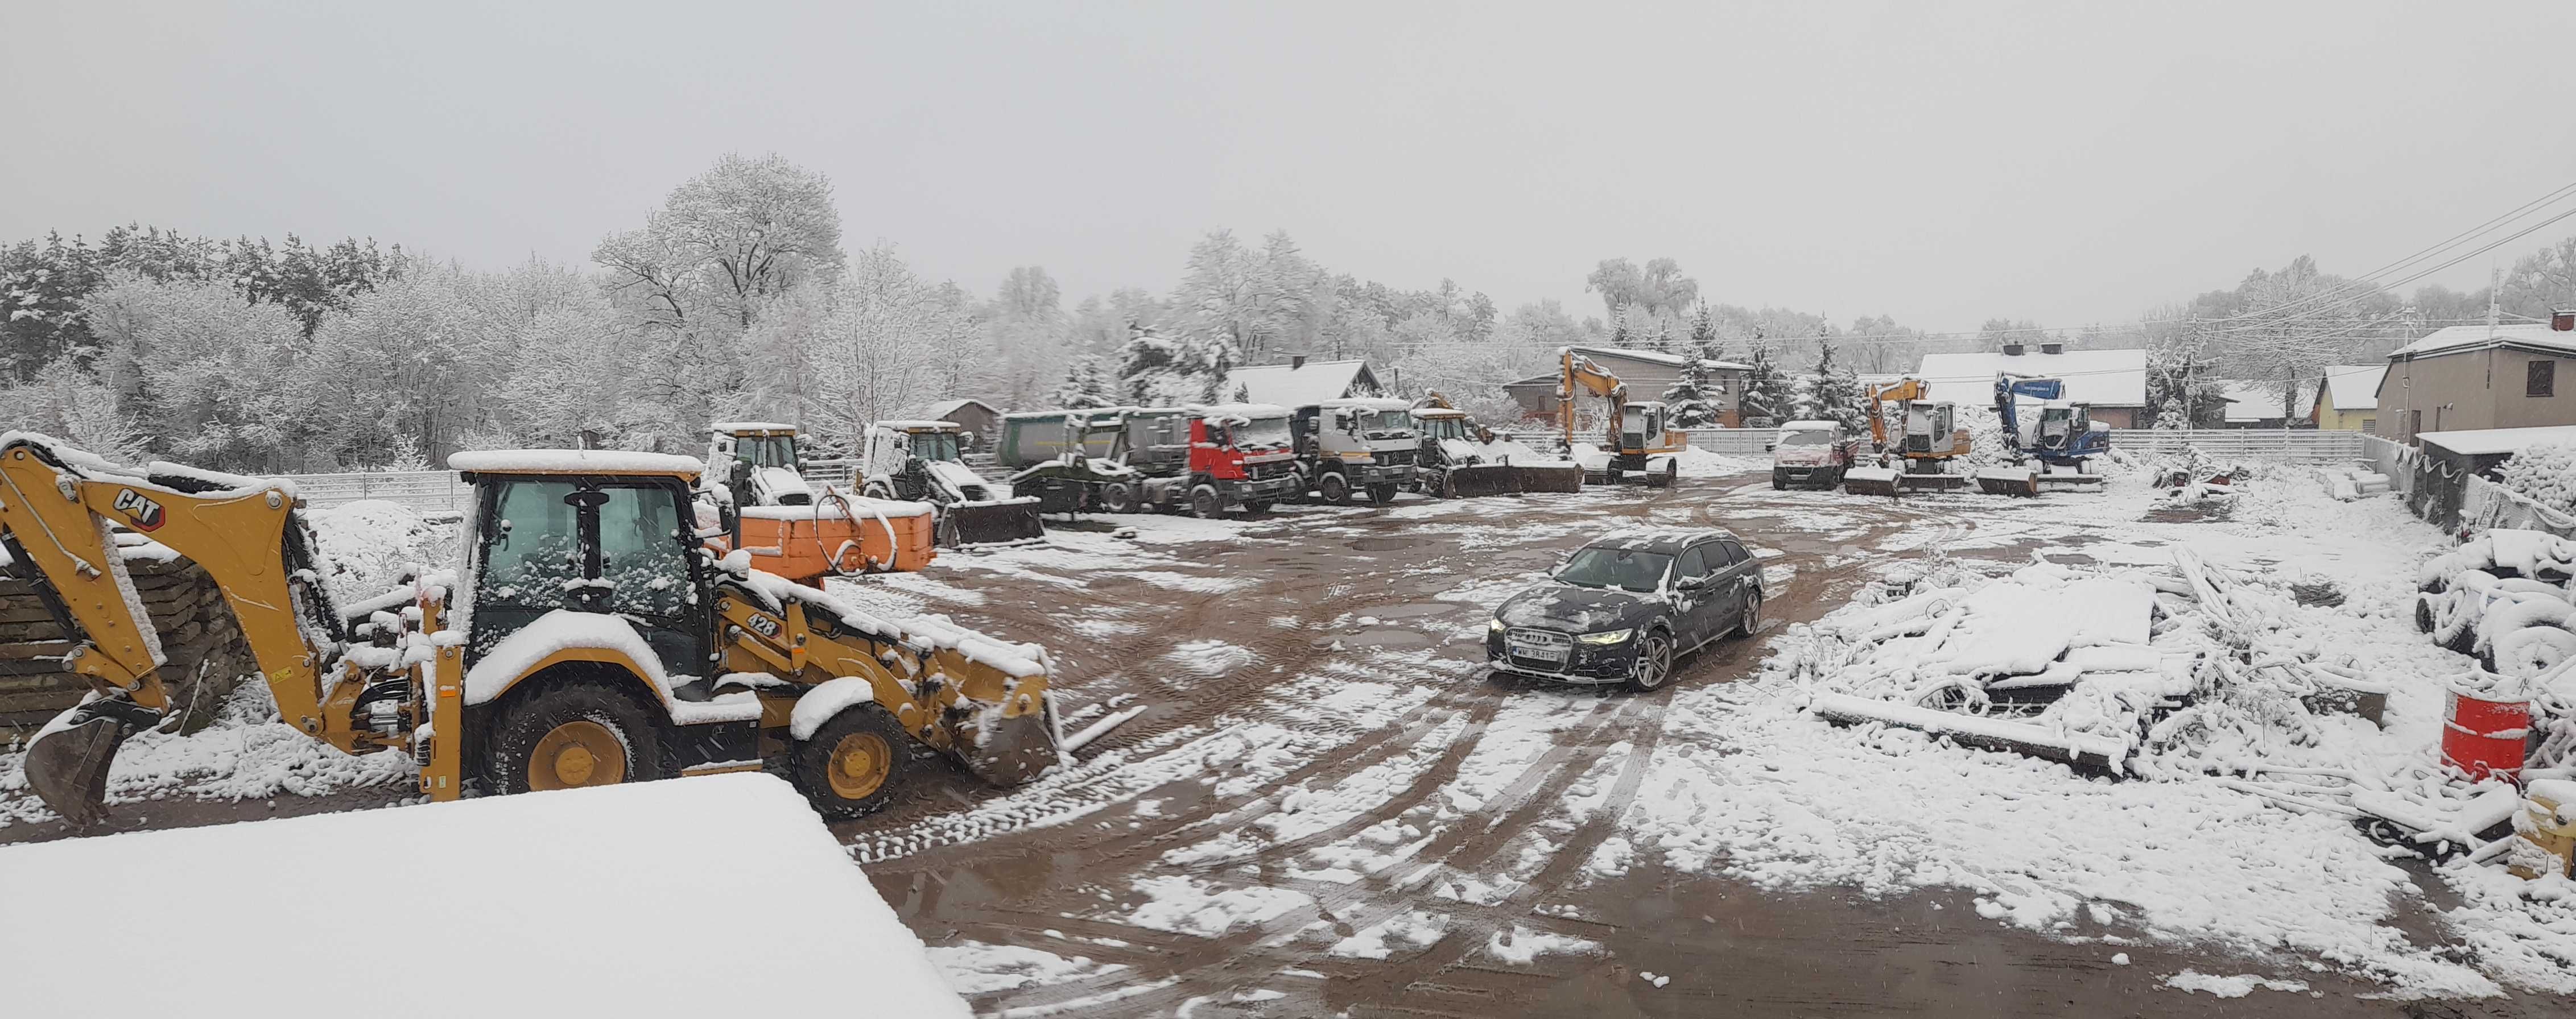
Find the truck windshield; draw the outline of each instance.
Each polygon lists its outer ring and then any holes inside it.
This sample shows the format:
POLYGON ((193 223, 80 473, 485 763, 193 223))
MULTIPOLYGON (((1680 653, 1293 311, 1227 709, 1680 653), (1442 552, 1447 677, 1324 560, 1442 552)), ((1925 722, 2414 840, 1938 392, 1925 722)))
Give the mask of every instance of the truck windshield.
POLYGON ((1777 443, 1781 447, 1800 446, 1819 446, 1832 444, 1835 440, 1835 433, 1829 430, 1815 429, 1805 430, 1784 430, 1779 436, 1777 443))
POLYGON ((776 467, 793 469, 797 466, 795 440, 791 434, 770 436, 743 436, 736 439, 735 457, 739 461, 753 467, 776 467))
POLYGON ((1367 431, 1408 429, 1412 427, 1412 418, 1409 410, 1389 410, 1373 412, 1363 411, 1354 414, 1360 430, 1367 431))
POLYGON ((1646 551, 1597 547, 1587 547, 1577 552, 1554 576, 1557 581, 1577 586, 1598 588, 1613 587, 1634 592, 1651 592, 1657 590, 1672 558, 1669 554, 1646 551))
POLYGON ((1285 417, 1252 418, 1245 424, 1239 425, 1230 430, 1237 448, 1259 446, 1285 446, 1291 443, 1289 419, 1285 417))

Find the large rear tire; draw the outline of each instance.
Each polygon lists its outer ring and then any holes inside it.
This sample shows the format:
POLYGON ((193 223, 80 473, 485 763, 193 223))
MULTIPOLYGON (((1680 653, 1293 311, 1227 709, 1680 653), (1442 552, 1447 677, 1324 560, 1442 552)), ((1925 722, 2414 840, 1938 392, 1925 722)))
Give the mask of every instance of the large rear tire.
POLYGON ((1190 493, 1190 508, 1192 515, 1204 519, 1213 519, 1221 516, 1224 508, 1224 498, 1213 485, 1201 484, 1194 487, 1190 493))
POLYGON ((503 794, 616 784, 663 777, 660 735, 649 714, 633 697, 608 683, 592 679, 551 682, 533 689, 514 691, 504 699, 484 745, 485 771, 492 787, 503 794))
POLYGON ((1137 497, 1134 487, 1126 482, 1105 484, 1101 492, 1102 507, 1105 512, 1122 514, 1135 512, 1137 508, 1137 497))
POLYGON ((882 810, 903 786, 910 766, 911 738, 883 708, 873 703, 861 703, 834 716, 790 751, 790 775, 817 812, 828 820, 850 819, 882 810))
POLYGON ((1373 505, 1381 507, 1388 505, 1397 496, 1398 486, 1393 483, 1378 483, 1368 487, 1368 495, 1373 505))
POLYGON ((1319 480, 1316 487, 1324 502, 1338 506, 1350 505, 1351 487, 1345 476, 1338 472, 1327 472, 1319 480))

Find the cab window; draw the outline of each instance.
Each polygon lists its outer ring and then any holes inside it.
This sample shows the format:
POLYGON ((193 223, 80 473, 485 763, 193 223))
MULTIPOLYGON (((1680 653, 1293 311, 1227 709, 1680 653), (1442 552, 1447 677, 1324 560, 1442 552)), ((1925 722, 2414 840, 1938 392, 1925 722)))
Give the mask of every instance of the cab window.
POLYGON ((483 567, 478 601, 487 606, 523 606, 550 610, 562 606, 566 589, 584 575, 578 532, 578 509, 570 499, 576 487, 568 480, 523 480, 506 482, 496 500, 496 517, 484 536, 483 567))
POLYGON ((684 597, 690 588, 677 495, 669 487, 605 486, 599 511, 601 579, 606 583, 610 611, 675 618, 685 611, 684 597))
POLYGON ((1711 570, 1704 554, 1717 549, 1712 545, 1701 545, 1692 547, 1684 551, 1678 561, 1676 572, 1678 579, 1687 580, 1706 576, 1711 570))

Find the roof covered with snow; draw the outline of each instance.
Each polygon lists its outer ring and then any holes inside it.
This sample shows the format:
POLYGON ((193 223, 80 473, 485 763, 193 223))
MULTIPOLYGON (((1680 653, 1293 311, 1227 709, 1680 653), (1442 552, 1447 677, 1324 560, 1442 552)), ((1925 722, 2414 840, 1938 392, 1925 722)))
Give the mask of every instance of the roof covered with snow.
POLYGON ((86 838, 0 848, 0 896, 10 907, 0 946, 14 973, 96 973, 101 945, 128 943, 141 930, 186 950, 155 954, 148 979, 12 981, 12 1014, 244 1015, 305 1010, 294 1002, 368 1002, 391 1014, 518 1015, 717 1015, 744 1011, 747 963, 680 964, 651 946, 652 932, 682 932, 722 941, 716 932, 742 929, 745 904, 794 903, 759 919, 756 1000, 781 1015, 867 1014, 965 1018, 970 1011, 868 879, 789 783, 768 775, 740 773, 86 838), (281 960, 347 959, 353 946, 345 895, 278 894, 288 872, 300 887, 359 890, 399 922, 405 943, 450 947, 472 976, 409 991, 392 985, 385 964, 298 965, 288 993, 276 982, 281 960), (182 859, 213 874, 258 875, 260 880, 133 881, 182 859), (546 917, 560 922, 496 922, 496 916, 546 917), (365 847, 363 852, 317 852, 316 847, 365 847), (586 936, 565 937, 565 923, 576 923, 586 936))
POLYGON ((1296 406, 1343 398, 1364 375, 1374 385, 1375 377, 1364 360, 1310 361, 1301 365, 1281 364, 1239 367, 1230 371, 1221 392, 1230 395, 1240 389, 1249 402, 1296 406))
POLYGON ((2492 429, 2456 430, 2418 433, 2416 438, 2463 455, 2515 454, 2534 445, 2553 444, 2576 444, 2576 425, 2492 429))
POLYGON ((449 457, 449 469, 468 472, 606 474, 681 474, 693 476, 703 473, 703 465, 696 459, 678 455, 631 451, 597 450, 528 449, 524 450, 459 451, 449 457))
POLYGON ((734 421, 710 423, 709 432, 716 433, 768 432, 783 431, 795 431, 795 425, 773 422, 753 422, 734 421))
POLYGON ((970 398, 956 398, 938 401, 928 405, 922 413, 925 418, 945 420, 952 414, 970 405, 980 407, 987 413, 998 413, 997 409, 982 401, 970 398))
POLYGON ((2243 423, 2280 419, 2285 416, 2279 382, 2262 380, 2222 380, 2220 384, 2221 395, 2226 401, 2225 420, 2232 423, 2243 423))
MULTIPOLYGON (((1569 347, 1576 354, 1591 357, 1614 357, 1678 367, 1686 363, 1686 358, 1678 355, 1642 349, 1583 346, 1569 347)), ((1751 365, 1714 359, 1700 359, 1703 367, 1714 369, 1750 370, 1751 365)))
POLYGON ((1995 378, 2001 373, 2063 379, 2066 401, 2070 403, 2114 407, 2144 407, 2146 399, 2146 353, 2145 349, 2068 350, 2054 355, 2033 350, 2021 355, 2006 355, 2000 352, 1926 353, 1915 376, 1932 385, 1931 399, 1980 405, 1991 400, 1995 378))
POLYGON ((2419 357, 2479 350, 2500 346, 2513 346, 2544 351, 2576 353, 2576 332, 2559 332, 2551 330, 2546 323, 2500 325, 2492 328, 2483 324, 2452 326, 2437 330, 2391 353, 2391 360, 2405 360, 2419 357))
POLYGON ((1207 418, 1241 418, 1249 420, 1286 417, 1289 413, 1286 407, 1267 403, 1249 402, 1200 405, 1190 409, 1207 418))
POLYGON ((2318 398, 2330 398, 2335 411, 2367 411, 2376 409, 2377 393, 2386 370, 2386 364, 2328 366, 2323 373, 2325 386, 2316 394, 2318 398))

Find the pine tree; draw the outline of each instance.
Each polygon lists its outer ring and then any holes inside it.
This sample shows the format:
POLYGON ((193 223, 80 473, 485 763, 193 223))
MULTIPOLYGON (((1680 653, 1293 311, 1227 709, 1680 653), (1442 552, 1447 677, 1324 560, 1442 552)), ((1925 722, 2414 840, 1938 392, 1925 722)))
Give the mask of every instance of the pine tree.
POLYGON ((1623 306, 1614 315, 1609 345, 1614 348, 1627 348, 1632 340, 1627 317, 1626 310, 1623 306))
POLYGON ((1856 430, 1865 423, 1862 407, 1863 400, 1856 374, 1847 367, 1836 363, 1832 343, 1820 342, 1819 359, 1814 367, 1810 390, 1814 414, 1817 418, 1838 421, 1849 431, 1856 430))
POLYGON ((1082 409, 1112 406, 1115 400, 1109 386, 1102 378, 1098 356, 1083 359, 1047 399, 1057 407, 1067 409, 1082 409))
POLYGON ((1767 419, 1775 425, 1791 407, 1793 398, 1789 383, 1772 360, 1768 346, 1756 345, 1753 350, 1743 396, 1740 402, 1741 413, 1747 426, 1756 428, 1755 419, 1767 419))
POLYGON ((1718 342, 1708 307, 1704 301, 1697 304, 1690 334, 1690 340, 1695 356, 1704 359, 1718 359, 1718 342))

